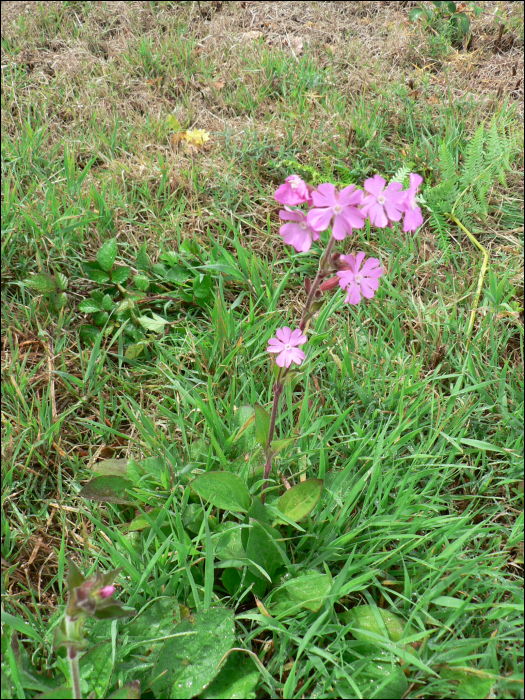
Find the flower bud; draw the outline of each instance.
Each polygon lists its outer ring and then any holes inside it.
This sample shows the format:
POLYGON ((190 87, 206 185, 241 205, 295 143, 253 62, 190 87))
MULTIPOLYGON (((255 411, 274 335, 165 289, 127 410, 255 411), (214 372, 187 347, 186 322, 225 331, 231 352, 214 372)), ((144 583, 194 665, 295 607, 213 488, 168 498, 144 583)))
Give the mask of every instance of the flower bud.
POLYGON ((315 291, 314 298, 318 299, 321 298, 322 294, 322 291, 319 289, 318 289, 315 291))
POLYGON ((311 293, 310 292, 311 286, 311 281, 307 276, 304 281, 305 289, 307 294, 311 293))
POLYGON ((111 585, 109 585, 104 587, 98 591, 98 598, 103 599, 111 597, 115 592, 115 586, 111 585))
POLYGON ((331 290, 337 287, 339 283, 339 277, 333 277, 323 282, 320 286, 320 291, 323 292, 331 290))

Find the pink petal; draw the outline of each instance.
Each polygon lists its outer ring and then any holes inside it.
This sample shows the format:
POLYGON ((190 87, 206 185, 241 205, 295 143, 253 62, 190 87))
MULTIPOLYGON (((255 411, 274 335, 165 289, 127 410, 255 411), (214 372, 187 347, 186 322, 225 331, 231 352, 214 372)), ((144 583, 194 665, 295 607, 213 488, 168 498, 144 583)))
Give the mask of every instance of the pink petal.
POLYGON ((305 354, 301 349, 297 348, 292 348, 292 349, 289 353, 292 360, 294 362, 299 365, 300 365, 305 358, 305 354))
POLYGON ((348 207, 346 206, 361 204, 363 199, 363 194, 361 190, 355 190, 355 185, 349 185, 341 190, 339 194, 338 203, 343 207, 348 207))
POLYGON ((354 274, 356 273, 357 269, 356 265, 356 261, 355 256, 351 254, 346 256, 341 256, 342 258, 349 266, 350 271, 354 274))
MULTIPOLYGON (((342 214, 339 214, 334 217, 332 228, 332 235, 334 239, 339 240, 344 240, 347 232, 347 228, 343 219, 342 214)), ((351 234, 351 227, 350 232, 351 234)))
POLYGON ((366 256, 367 255, 363 252, 358 252, 355 258, 356 273, 357 271, 361 272, 360 268, 363 261, 366 256))
POLYGON ((358 304, 361 298, 361 294, 358 286, 354 281, 348 288, 348 294, 345 300, 346 303, 358 304))
POLYGON ((410 209, 405 213, 404 224, 403 228, 404 232, 414 231, 418 228, 423 224, 423 216, 421 211, 419 207, 415 209, 410 209))
POLYGON ((307 218, 302 212, 295 210, 287 210, 280 210, 279 214, 280 220, 287 220, 299 222, 307 218))
POLYGON ((361 282, 360 287, 361 292, 364 297, 369 299, 374 297, 375 293, 375 292, 370 286, 364 278, 361 282))
POLYGON ((402 211, 394 204, 387 200, 384 205, 385 210, 389 220, 395 222, 400 220, 402 216, 402 211))
POLYGON ((379 204, 375 204, 370 207, 369 213, 369 217, 372 224, 380 228, 387 226, 388 220, 383 207, 379 204))
POLYGON ((339 284, 342 289, 346 289, 354 280, 355 276, 353 272, 345 270, 346 271, 338 271, 337 274, 339 277, 339 284))
POLYGON ((364 226, 364 222, 366 218, 366 215, 356 208, 348 206, 343 209, 340 216, 343 218, 347 227, 347 231, 350 233, 349 229, 356 228, 361 228, 364 226))
POLYGON ((382 276, 383 271, 380 265, 380 261, 375 258, 369 258, 363 265, 360 273, 367 276, 378 277, 382 276))
POLYGON ((419 188, 423 181, 423 179, 421 175, 414 173, 410 173, 409 178, 409 182, 410 184, 409 189, 418 191, 416 190, 419 188))
POLYGON ((337 204, 336 193, 336 187, 331 183, 323 183, 317 187, 317 190, 314 190, 311 195, 315 207, 332 207, 337 204))
POLYGON ((303 344, 307 342, 307 340, 306 336, 302 333, 300 329, 295 329, 292 333, 290 341, 292 345, 299 345, 303 344))
POLYGON ((283 350, 277 357, 276 360, 276 364, 280 367, 284 367, 287 357, 287 351, 283 350))
POLYGON ((307 217, 307 224, 317 231, 324 231, 329 227, 333 214, 332 210, 330 208, 322 209, 318 208, 314 208, 309 211, 307 217))
POLYGON ((365 179, 364 186, 365 191, 377 197, 382 193, 385 187, 386 183, 385 179, 379 175, 375 175, 374 177, 366 180, 365 179))

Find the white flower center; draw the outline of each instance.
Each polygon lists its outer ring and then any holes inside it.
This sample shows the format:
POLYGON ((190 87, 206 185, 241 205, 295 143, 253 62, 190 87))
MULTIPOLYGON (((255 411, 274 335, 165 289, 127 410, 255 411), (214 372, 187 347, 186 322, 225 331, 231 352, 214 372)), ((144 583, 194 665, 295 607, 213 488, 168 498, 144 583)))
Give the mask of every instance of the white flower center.
POLYGON ((299 224, 299 225, 302 230, 306 230, 307 229, 307 225, 306 222, 302 221, 299 224))
POLYGON ((362 282, 363 276, 361 274, 357 274, 356 276, 355 274, 355 281, 358 285, 359 284, 362 282))
POLYGON ((299 184, 295 181, 291 181, 290 185, 293 190, 297 189, 298 185, 299 184))
POLYGON ((377 202, 381 205, 383 205, 384 204, 386 200, 384 196, 383 195, 379 195, 377 198, 377 202))
POLYGON ((286 343, 284 349, 287 351, 291 350, 291 346, 292 347, 290 343, 286 343))
POLYGON ((341 213, 342 209, 341 205, 337 204, 336 204, 333 209, 334 213, 335 214, 337 215, 341 213))

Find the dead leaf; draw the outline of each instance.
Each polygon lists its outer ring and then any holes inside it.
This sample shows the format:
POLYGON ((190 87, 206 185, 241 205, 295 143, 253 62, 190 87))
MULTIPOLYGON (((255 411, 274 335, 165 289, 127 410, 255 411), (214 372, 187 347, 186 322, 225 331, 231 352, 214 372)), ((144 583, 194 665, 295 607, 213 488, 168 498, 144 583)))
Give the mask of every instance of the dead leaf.
POLYGON ((210 139, 209 135, 206 131, 198 129, 190 130, 185 132, 184 139, 189 142, 197 146, 202 146, 210 139))
POLYGON ((263 37, 263 33, 259 31, 251 31, 243 33, 242 36, 245 40, 256 40, 262 37, 263 37))
POLYGON ((221 80, 216 81, 211 83, 212 87, 218 90, 220 90, 224 88, 225 84, 226 83, 221 80))
POLYGON ((298 55, 302 53, 304 45, 304 41, 302 37, 289 37, 289 43, 290 47, 295 54, 298 55))

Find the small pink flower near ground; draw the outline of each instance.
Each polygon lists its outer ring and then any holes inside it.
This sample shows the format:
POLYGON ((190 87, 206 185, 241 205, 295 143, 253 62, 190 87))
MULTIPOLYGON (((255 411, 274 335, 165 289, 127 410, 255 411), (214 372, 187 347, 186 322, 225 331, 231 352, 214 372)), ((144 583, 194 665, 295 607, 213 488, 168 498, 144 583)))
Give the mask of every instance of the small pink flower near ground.
POLYGON ((342 270, 337 272, 340 286, 347 291, 347 296, 345 302, 353 304, 358 304, 362 296, 368 299, 373 298, 379 287, 379 279, 383 273, 379 260, 374 258, 370 258, 361 266, 365 257, 365 252, 359 252, 355 257, 352 255, 342 256, 349 266, 349 270, 342 270))
POLYGON ((280 228, 280 234, 283 238, 285 243, 293 246, 297 252, 306 252, 311 249, 312 241, 320 239, 320 234, 316 231, 308 224, 306 215, 302 212, 298 210, 293 210, 285 206, 285 210, 281 210, 279 215, 282 220, 287 220, 293 222, 285 224, 280 228))
POLYGON ((296 346, 302 345, 308 341, 306 337, 298 328, 292 331, 289 327, 285 327, 276 330, 276 338, 270 338, 267 351, 273 353, 279 353, 276 359, 276 364, 280 367, 284 367, 289 368, 293 362, 299 366, 305 358, 304 352, 296 346))
POLYGON ((416 202, 416 198, 419 188, 423 181, 423 178, 419 175, 415 173, 410 173, 409 178, 410 182, 409 189, 404 192, 405 196, 403 204, 405 213, 403 231, 408 232, 417 230, 423 223, 423 216, 421 210, 416 202))
POLYGON ((324 183, 312 192, 313 208, 308 212, 307 219, 310 226, 318 231, 325 231, 332 224, 332 235, 337 240, 344 240, 347 235, 351 235, 354 228, 362 228, 366 217, 356 206, 363 204, 363 192, 355 189, 355 185, 350 185, 344 188, 339 192, 332 183, 324 183))
POLYGON ((366 180, 364 184, 364 189, 368 193, 363 202, 362 213, 369 216, 371 224, 383 229, 392 222, 396 222, 400 220, 405 210, 404 207, 405 193, 402 189, 402 183, 393 182, 386 186, 386 180, 378 174, 373 177, 366 180))
POLYGON ((299 176, 294 174, 286 178, 285 183, 279 186, 275 194, 275 198, 280 204, 294 206, 306 203, 311 203, 311 199, 310 190, 307 185, 299 176))

